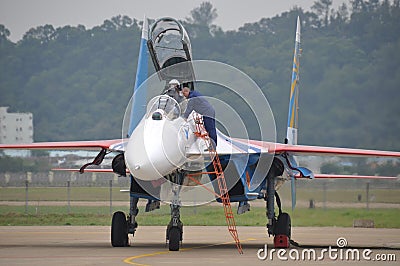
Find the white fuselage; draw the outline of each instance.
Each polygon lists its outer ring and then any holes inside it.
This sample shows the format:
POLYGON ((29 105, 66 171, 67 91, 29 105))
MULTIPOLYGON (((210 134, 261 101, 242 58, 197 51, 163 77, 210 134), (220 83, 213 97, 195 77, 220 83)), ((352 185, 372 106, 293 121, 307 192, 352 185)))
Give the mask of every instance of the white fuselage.
POLYGON ((158 120, 153 120, 151 114, 148 118, 147 115, 139 124, 130 137, 128 144, 126 148, 125 157, 126 163, 132 175, 143 180, 156 180, 170 173, 181 166, 186 160, 185 151, 186 141, 185 132, 181 129, 185 122, 183 118, 179 117, 173 120, 169 119, 165 116, 158 120))
POLYGON ((125 158, 126 164, 131 174, 137 178, 148 181, 162 178, 179 168, 187 161, 186 153, 186 149, 188 145, 189 135, 193 135, 189 130, 189 125, 180 115, 181 112, 179 104, 172 98, 166 95, 161 95, 154 98, 149 102, 147 112, 141 121, 132 133, 125 151, 125 158))

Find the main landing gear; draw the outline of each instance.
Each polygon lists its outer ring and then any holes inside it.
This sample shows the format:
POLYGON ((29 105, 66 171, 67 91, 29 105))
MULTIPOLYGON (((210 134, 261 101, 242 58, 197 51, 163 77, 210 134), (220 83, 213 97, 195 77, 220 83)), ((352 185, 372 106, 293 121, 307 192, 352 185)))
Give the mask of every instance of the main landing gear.
MULTIPOLYGON (((275 212, 268 207, 268 198, 267 201, 267 212, 268 222, 267 226, 268 230, 268 236, 274 235, 274 248, 287 248, 290 246, 291 238, 291 219, 289 214, 282 212, 281 206, 281 202, 279 196, 276 191, 274 194, 278 206, 279 212, 278 217, 275 217, 275 212)), ((267 197, 270 198, 272 197, 267 197)))
MULTIPOLYGON (((180 245, 183 239, 183 224, 180 219, 180 208, 181 204, 179 196, 184 177, 184 172, 176 171, 176 172, 166 177, 173 183, 172 186, 173 198, 170 205, 171 211, 171 219, 166 230, 166 241, 170 251, 179 251, 180 245)), ((134 235, 138 226, 136 219, 139 212, 138 205, 139 198, 133 196, 132 190, 131 188, 130 207, 129 215, 127 217, 122 211, 115 212, 112 219, 111 232, 111 243, 113 247, 125 247, 129 246, 129 239, 128 235, 130 234, 134 235)), ((145 209, 146 212, 152 211, 160 208, 160 201, 149 199, 145 209)))
POLYGON ((280 199, 278 194, 276 192, 276 198, 278 205, 277 203, 279 210, 279 214, 275 221, 274 228, 273 227, 274 243, 274 247, 277 248, 287 248, 290 246, 291 238, 291 219, 288 213, 286 213, 282 212, 280 199))
POLYGON ((269 236, 274 235, 274 248, 287 248, 290 246, 291 238, 291 220, 289 214, 282 212, 281 202, 280 198, 278 194, 275 190, 275 178, 283 174, 283 167, 282 162, 275 158, 273 164, 267 176, 267 192, 264 198, 266 202, 266 212, 268 221, 267 226, 269 236), (275 216, 275 198, 279 211, 278 217, 275 216))
MULTIPOLYGON (((130 212, 127 218, 124 212, 118 211, 113 214, 111 229, 111 243, 113 247, 125 247, 129 246, 129 239, 128 235, 130 234, 134 235, 138 225, 135 219, 139 211, 137 206, 139 199, 131 196, 130 203, 130 212)), ((154 203, 150 199, 148 205, 154 203)))

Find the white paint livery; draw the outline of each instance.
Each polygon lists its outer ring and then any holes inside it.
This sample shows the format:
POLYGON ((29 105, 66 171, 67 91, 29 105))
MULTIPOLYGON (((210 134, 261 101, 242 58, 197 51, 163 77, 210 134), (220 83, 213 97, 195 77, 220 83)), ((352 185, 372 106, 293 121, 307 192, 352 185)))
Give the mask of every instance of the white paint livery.
POLYGON ((156 180, 165 176, 182 166, 186 159, 185 152, 187 141, 183 127, 185 123, 184 119, 179 117, 180 111, 178 103, 172 98, 166 95, 162 95, 154 98, 150 101, 147 113, 132 133, 126 148, 125 156, 126 164, 132 175, 142 180, 156 180))

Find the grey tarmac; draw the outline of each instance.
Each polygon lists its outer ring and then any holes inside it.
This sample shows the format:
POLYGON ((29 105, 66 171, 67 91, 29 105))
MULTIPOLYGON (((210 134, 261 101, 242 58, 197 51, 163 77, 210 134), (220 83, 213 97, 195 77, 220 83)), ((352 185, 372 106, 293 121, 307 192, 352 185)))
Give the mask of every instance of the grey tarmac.
POLYGON ((268 256, 273 248, 272 239, 267 237, 265 227, 238 227, 238 233, 242 243, 244 254, 240 255, 226 227, 220 226, 190 226, 184 227, 183 244, 178 252, 169 252, 165 242, 165 227, 157 226, 151 226, 139 227, 134 238, 130 238, 131 246, 124 248, 113 248, 110 244, 110 227, 104 226, 2 226, 0 230, 0 265, 190 265, 329 265, 399 265, 400 257, 400 229, 348 228, 326 227, 319 228, 305 227, 298 227, 292 228, 292 238, 303 247, 291 247, 279 256, 277 250, 264 260, 260 259, 257 253, 263 258, 266 243, 268 256), (323 249, 337 248, 337 239, 343 237, 347 242, 347 246, 343 248, 343 255, 347 249, 358 249, 361 254, 366 249, 372 249, 368 256, 371 260, 347 260, 339 258, 339 251, 336 252, 338 258, 332 259, 324 252, 323 260, 301 259, 302 251, 314 249, 318 257, 323 249), (386 257, 386 261, 377 261, 376 255, 383 255, 378 258, 386 257), (292 260, 299 253, 300 260, 292 260))

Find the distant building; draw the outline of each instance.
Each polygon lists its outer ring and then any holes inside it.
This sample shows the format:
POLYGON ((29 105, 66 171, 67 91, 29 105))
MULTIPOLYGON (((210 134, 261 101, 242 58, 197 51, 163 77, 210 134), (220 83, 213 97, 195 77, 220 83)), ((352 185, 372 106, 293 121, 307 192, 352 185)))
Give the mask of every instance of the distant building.
POLYGON ((0 143, 3 144, 31 143, 33 142, 33 117, 32 113, 8 113, 7 111, 8 107, 0 107, 0 143))
MULTIPOLYGON (((29 143, 33 143, 33 117, 32 113, 8 113, 7 111, 8 107, 0 107, 0 144, 8 144, 29 143)), ((25 152, 23 152, 19 155, 29 155, 25 152)))

